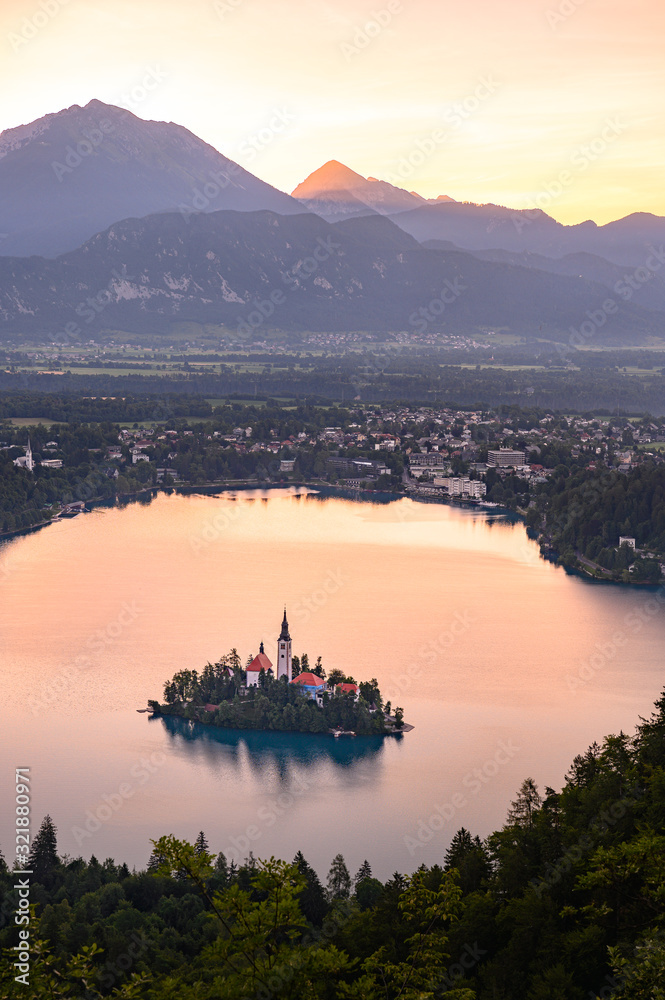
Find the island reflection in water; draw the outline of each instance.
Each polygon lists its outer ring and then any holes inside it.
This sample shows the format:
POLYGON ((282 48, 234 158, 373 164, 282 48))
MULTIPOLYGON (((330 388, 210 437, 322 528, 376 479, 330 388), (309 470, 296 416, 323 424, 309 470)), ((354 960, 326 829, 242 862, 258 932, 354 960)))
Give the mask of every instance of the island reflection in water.
POLYGON ((375 769, 382 764, 385 740, 389 739, 394 743, 401 743, 404 736, 391 736, 335 737, 322 734, 230 729, 205 725, 173 716, 158 716, 150 720, 153 724, 159 720, 169 737, 169 742, 175 753, 205 762, 211 768, 217 770, 220 766, 241 768, 248 765, 255 774, 263 775, 267 769, 279 776, 281 781, 288 781, 295 767, 316 768, 323 764, 329 764, 339 771, 352 771, 355 766, 371 762, 375 769))

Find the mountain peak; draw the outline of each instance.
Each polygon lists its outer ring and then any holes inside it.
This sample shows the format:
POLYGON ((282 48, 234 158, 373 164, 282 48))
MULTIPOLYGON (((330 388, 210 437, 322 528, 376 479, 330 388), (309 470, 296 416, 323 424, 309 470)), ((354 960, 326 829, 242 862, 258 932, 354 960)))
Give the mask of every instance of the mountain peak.
POLYGON ((0 134, 0 215, 6 235, 0 246, 1 256, 55 255, 71 250, 115 222, 131 217, 141 218, 154 213, 180 211, 183 217, 226 209, 244 212, 268 210, 285 215, 302 213, 301 204, 245 170, 178 123, 142 120, 128 110, 93 99, 83 107, 76 104, 0 134))
POLYGON ((427 203, 421 196, 374 177, 365 177, 336 160, 330 160, 307 177, 292 193, 293 197, 300 199, 309 209, 332 221, 347 217, 372 214, 389 215, 419 207, 427 203))
POLYGON ((292 193, 293 197, 303 198, 320 197, 321 192, 343 190, 347 189, 351 190, 366 182, 365 178, 337 160, 328 161, 308 176, 292 193))

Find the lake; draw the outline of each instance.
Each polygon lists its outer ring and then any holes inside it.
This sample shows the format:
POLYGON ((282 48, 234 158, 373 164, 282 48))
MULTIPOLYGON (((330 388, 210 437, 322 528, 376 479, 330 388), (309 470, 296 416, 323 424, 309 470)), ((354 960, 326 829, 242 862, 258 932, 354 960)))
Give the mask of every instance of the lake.
POLYGON ((248 854, 292 858, 299 848, 324 877, 335 853, 343 853, 353 874, 366 856, 379 878, 442 860, 451 837, 461 825, 483 837, 501 825, 524 777, 558 789, 575 755, 611 732, 632 731, 640 716, 648 716, 664 685, 665 614, 659 591, 595 585, 542 560, 522 525, 504 515, 399 499, 389 502, 359 502, 290 489, 208 496, 159 495, 151 502, 97 510, 0 546, 0 636, 2 687, 0 844, 9 859, 13 854, 12 804, 14 767, 31 767, 33 834, 47 811, 57 824, 59 852, 146 866, 152 839, 168 832, 191 839, 204 829, 212 849, 240 861, 248 854), (222 730, 137 714, 149 698, 161 698, 164 681, 180 668, 201 668, 236 646, 244 663, 262 640, 272 662, 285 605, 295 650, 361 679, 377 678, 385 698, 400 706, 415 730, 399 738, 351 738, 222 730))

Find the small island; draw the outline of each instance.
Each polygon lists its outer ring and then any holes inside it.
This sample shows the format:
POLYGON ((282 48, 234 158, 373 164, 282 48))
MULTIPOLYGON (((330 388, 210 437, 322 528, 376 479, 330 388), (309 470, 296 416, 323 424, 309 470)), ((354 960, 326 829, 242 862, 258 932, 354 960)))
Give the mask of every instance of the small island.
POLYGON ((249 657, 244 668, 235 648, 215 663, 208 663, 200 674, 195 670, 181 670, 164 685, 164 704, 150 699, 148 706, 152 715, 171 715, 208 725, 230 728, 328 734, 336 737, 349 736, 398 735, 414 728, 403 721, 403 708, 396 707, 391 715, 391 702, 384 705, 376 679, 358 682, 338 668, 326 675, 320 656, 310 669, 308 654, 292 655, 292 643, 285 609, 277 645, 277 664, 275 669, 261 641, 258 654, 249 657))

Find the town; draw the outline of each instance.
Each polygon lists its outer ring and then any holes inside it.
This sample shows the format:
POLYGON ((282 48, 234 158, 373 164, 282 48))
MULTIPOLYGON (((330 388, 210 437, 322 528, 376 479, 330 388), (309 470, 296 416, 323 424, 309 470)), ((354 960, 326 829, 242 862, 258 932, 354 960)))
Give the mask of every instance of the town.
POLYGON ((86 401, 87 420, 17 427, 11 420, 0 421, 0 533, 8 534, 81 511, 88 504, 151 494, 157 489, 221 489, 299 484, 321 489, 348 489, 357 494, 407 495, 416 499, 507 509, 525 518, 529 531, 541 541, 543 554, 591 577, 653 584, 661 578, 665 561, 665 536, 656 517, 645 523, 632 509, 632 495, 656 490, 665 477, 665 419, 556 414, 513 407, 468 410, 429 406, 288 406, 274 401, 252 404, 231 402, 215 406, 204 400, 131 401, 107 399, 86 401), (618 513, 609 510, 602 524, 592 520, 600 494, 625 493, 618 513), (574 494, 575 504, 563 514, 567 497, 574 494))

